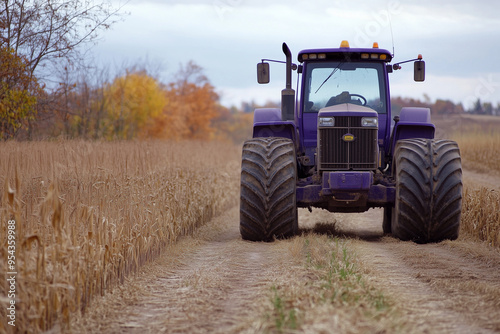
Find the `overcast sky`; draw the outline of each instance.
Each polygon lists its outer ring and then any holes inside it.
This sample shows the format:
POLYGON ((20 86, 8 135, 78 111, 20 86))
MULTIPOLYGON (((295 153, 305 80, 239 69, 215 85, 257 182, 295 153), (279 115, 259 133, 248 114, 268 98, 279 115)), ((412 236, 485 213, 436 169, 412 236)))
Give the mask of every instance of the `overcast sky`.
POLYGON ((500 1, 482 0, 383 0, 379 1, 359 0, 315 0, 305 1, 283 0, 183 0, 130 0, 123 10, 130 13, 102 35, 103 40, 92 50, 101 63, 113 66, 147 61, 160 67, 160 78, 165 82, 169 82, 181 63, 185 64, 190 60, 203 67, 206 75, 219 93, 224 106, 239 105, 242 100, 262 103, 268 100, 279 101, 285 78, 284 65, 271 64, 271 84, 259 86, 256 81, 256 63, 265 58, 285 60, 280 45, 286 41, 292 51, 293 61, 297 62, 297 53, 302 49, 322 47, 338 47, 342 39, 347 39, 352 47, 370 47, 375 40, 381 47, 395 52, 394 62, 415 58, 420 52, 426 62, 426 82, 416 84, 412 79, 414 65, 408 64, 390 76, 392 95, 423 99, 425 93, 433 100, 440 98, 464 103, 465 108, 478 98, 485 102, 500 103, 500 1))

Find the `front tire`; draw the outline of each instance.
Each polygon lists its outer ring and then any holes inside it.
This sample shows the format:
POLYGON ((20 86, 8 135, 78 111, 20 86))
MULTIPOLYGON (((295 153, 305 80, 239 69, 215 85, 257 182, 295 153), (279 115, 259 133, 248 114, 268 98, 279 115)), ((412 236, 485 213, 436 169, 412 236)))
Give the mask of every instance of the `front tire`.
POLYGON ((391 226, 393 235, 402 240, 410 240, 420 243, 438 242, 447 239, 453 240, 458 238, 461 212, 462 194, 462 174, 460 154, 458 146, 455 141, 445 140, 421 139, 408 139, 398 141, 395 152, 393 165, 396 182, 396 197, 391 226))
POLYGON ((243 239, 254 241, 272 241, 276 238, 290 237, 298 233, 298 224, 296 202, 296 160, 294 144, 290 139, 270 137, 268 138, 256 138, 246 141, 243 147, 242 160, 240 198, 240 232, 243 239))

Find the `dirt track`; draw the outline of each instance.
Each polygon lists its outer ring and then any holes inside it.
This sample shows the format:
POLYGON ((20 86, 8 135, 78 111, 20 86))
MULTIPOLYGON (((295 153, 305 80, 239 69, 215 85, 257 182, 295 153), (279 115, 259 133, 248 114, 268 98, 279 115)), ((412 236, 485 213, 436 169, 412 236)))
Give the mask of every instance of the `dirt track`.
POLYGON ((82 321, 87 323, 79 329, 86 331, 97 331, 119 333, 169 332, 178 333, 234 333, 249 329, 259 314, 260 300, 266 300, 273 280, 283 278, 296 260, 291 258, 289 263, 281 257, 272 243, 254 243, 241 240, 238 227, 239 208, 235 207, 199 230, 194 237, 185 238, 152 265, 145 266, 142 273, 130 281, 114 295, 109 295, 82 321))
POLYGON ((380 236, 373 219, 378 216, 378 221, 382 220, 382 212, 380 211, 373 215, 364 214, 357 217, 345 217, 344 224, 349 225, 364 226, 362 230, 356 233, 362 237, 354 243, 359 258, 368 275, 381 287, 396 299, 408 320, 421 330, 428 333, 492 333, 500 331, 500 253, 468 241, 449 241, 437 244, 420 245, 407 242, 402 242, 391 237, 380 236))
MULTIPOLYGON (((294 279, 303 268, 300 260, 278 243, 254 243, 242 241, 238 229, 238 207, 234 207, 199 230, 195 236, 184 238, 153 264, 145 266, 140 274, 129 280, 126 284, 96 303, 94 308, 72 328, 77 332, 132 333, 160 332, 177 333, 208 333, 265 332, 266 328, 262 324, 270 297, 270 287, 277 282, 294 279)), ((309 212, 300 209, 299 218, 301 228, 313 228, 316 224, 336 220, 336 230, 350 240, 366 279, 395 301, 399 314, 412 333, 500 333, 500 252, 483 245, 464 240, 425 245, 399 241, 391 237, 383 236, 381 228, 382 210, 371 210, 363 214, 333 214, 320 210, 309 212)))

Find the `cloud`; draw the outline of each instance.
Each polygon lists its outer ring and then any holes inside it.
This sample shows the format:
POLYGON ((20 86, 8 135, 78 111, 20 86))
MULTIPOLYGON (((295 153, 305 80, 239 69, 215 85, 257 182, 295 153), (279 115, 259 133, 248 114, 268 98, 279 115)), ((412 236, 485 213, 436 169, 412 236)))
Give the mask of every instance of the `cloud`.
POLYGON ((260 85, 255 82, 255 83, 245 87, 234 87, 230 86, 222 87, 217 87, 220 92, 221 103, 226 106, 240 106, 242 102, 255 102, 256 104, 263 105, 267 102, 279 102, 281 99, 281 91, 285 85, 284 81, 277 81, 267 85, 260 85))
MULTIPOLYGON (((284 59, 281 49, 281 43, 287 41, 295 58, 300 49, 323 47, 337 47, 342 39, 348 39, 352 46, 368 47, 376 40, 381 47, 392 51, 393 39, 397 61, 415 58, 420 52, 427 63, 428 81, 417 88, 395 81, 411 94, 420 93, 419 89, 433 97, 458 99, 462 96, 476 95, 473 82, 493 74, 496 81, 495 55, 500 54, 500 47, 497 42, 500 37, 500 21, 497 17, 500 7, 500 2, 455 0, 407 2, 399 0, 387 0, 380 2, 365 0, 353 2, 349 0, 292 1, 244 0, 185 0, 181 1, 145 0, 131 0, 124 9, 132 14, 123 21, 118 23, 104 35, 105 41, 95 49, 100 58, 113 60, 126 58, 130 60, 141 59, 147 56, 151 61, 164 64, 163 78, 167 80, 178 68, 179 64, 192 60, 205 69, 205 73, 217 89, 224 91, 227 100, 236 101, 238 95, 244 100, 268 98, 266 86, 258 86, 255 81, 255 64, 263 58, 284 59)), ((282 80, 284 76, 279 65, 272 65, 273 80, 282 80)), ((485 99, 500 99, 499 89, 495 89, 485 99)))

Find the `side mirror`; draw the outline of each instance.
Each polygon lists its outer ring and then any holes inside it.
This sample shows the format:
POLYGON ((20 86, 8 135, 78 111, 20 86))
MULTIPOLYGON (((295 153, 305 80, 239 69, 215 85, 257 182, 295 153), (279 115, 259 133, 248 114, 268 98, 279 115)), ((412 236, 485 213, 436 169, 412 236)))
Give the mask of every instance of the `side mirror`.
POLYGON ((270 82, 270 76, 269 67, 269 63, 262 62, 257 64, 257 75, 258 83, 261 84, 266 84, 270 82))
POLYGON ((414 81, 419 82, 423 82, 425 79, 425 61, 419 60, 414 62, 414 81))

